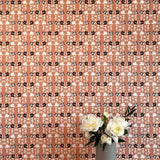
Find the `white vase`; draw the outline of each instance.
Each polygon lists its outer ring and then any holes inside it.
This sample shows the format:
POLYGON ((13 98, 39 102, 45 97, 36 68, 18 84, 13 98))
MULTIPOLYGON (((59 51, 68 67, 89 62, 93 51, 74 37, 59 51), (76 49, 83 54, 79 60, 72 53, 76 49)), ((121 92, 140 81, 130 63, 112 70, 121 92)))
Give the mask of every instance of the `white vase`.
POLYGON ((104 151, 103 150, 103 145, 99 144, 96 148, 96 160, 116 160, 116 143, 115 142, 110 145, 107 144, 104 151))

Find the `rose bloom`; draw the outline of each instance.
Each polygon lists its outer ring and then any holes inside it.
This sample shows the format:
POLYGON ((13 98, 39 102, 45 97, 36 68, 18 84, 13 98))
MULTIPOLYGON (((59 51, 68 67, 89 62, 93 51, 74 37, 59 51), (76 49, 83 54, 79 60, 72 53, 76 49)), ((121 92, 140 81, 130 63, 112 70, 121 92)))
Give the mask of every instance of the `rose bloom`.
POLYGON ((92 131, 93 132, 97 132, 100 126, 101 127, 103 124, 103 120, 102 122, 101 118, 97 117, 96 116, 92 114, 87 114, 89 115, 83 116, 81 121, 82 121, 80 128, 84 131, 88 131, 88 132, 92 131))
POLYGON ((114 118, 110 120, 105 130, 105 132, 111 136, 116 143, 118 143, 118 138, 119 136, 123 136, 124 134, 124 129, 125 129, 128 127, 129 123, 122 118, 120 117, 115 116, 114 118))
POLYGON ((103 134, 101 137, 101 142, 103 143, 107 143, 107 135, 103 134))
POLYGON ((107 130, 109 130, 114 136, 119 137, 117 136, 122 136, 124 133, 124 129, 122 125, 113 121, 110 121, 108 125, 107 126, 107 130))
POLYGON ((105 143, 109 144, 110 146, 112 142, 112 141, 111 137, 106 136, 108 135, 103 134, 101 137, 101 140, 102 144, 105 143))
POLYGON ((124 117, 119 117, 119 114, 117 114, 114 118, 113 116, 113 120, 116 121, 118 122, 116 123, 120 123, 123 127, 124 129, 128 129, 128 128, 131 123, 127 121, 126 122, 124 117))
POLYGON ((111 137, 107 137, 107 144, 111 145, 112 144, 112 140, 111 137))

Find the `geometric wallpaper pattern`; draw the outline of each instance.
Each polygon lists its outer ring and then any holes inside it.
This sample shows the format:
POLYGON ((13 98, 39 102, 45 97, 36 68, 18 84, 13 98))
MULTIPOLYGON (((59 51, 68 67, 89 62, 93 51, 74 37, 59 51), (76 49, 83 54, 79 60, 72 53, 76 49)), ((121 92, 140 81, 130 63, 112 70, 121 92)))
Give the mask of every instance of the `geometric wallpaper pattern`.
POLYGON ((126 143, 121 143, 117 145, 117 159, 149 160, 160 159, 160 0, 69 0, 0 0, 0 159, 6 160, 11 159, 36 160, 36 159, 45 160, 62 160, 76 160, 95 159, 95 147, 84 147, 88 140, 84 137, 84 133, 79 128, 79 120, 83 113, 93 113, 99 116, 105 111, 109 112, 113 114, 125 112, 127 106, 136 106, 137 110, 131 118, 132 126, 126 139, 126 143))

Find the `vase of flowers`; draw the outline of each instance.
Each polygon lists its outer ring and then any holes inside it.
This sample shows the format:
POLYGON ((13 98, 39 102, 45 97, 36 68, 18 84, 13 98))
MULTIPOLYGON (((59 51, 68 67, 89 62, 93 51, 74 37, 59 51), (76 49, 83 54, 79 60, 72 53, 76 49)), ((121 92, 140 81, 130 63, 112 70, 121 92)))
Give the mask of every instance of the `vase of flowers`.
POLYGON ((131 126, 131 123, 129 117, 136 111, 135 107, 130 108, 128 105, 126 112, 121 116, 119 115, 121 114, 117 114, 114 116, 106 112, 103 113, 102 117, 97 117, 93 114, 87 114, 82 117, 80 126, 81 130, 85 132, 85 137, 89 139, 89 142, 85 145, 87 146, 93 143, 96 148, 96 160, 116 160, 116 144, 121 142, 125 142, 125 139, 124 141, 123 137, 128 134, 128 130, 131 126))

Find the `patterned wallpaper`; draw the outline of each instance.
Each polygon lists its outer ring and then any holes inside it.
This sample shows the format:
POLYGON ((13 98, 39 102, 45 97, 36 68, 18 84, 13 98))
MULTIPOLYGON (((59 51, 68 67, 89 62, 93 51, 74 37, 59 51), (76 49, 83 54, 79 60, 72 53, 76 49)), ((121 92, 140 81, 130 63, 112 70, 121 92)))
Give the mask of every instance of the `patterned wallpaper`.
POLYGON ((160 0, 61 0, 0 0, 0 159, 6 160, 11 159, 36 160, 37 159, 44 160, 53 159, 76 160, 95 159, 95 148, 83 146, 88 142, 84 137, 83 133, 79 130, 79 119, 82 114, 87 113, 94 113, 99 116, 105 111, 113 113, 124 113, 127 106, 136 106, 137 112, 133 115, 131 119, 133 123, 125 143, 117 144, 117 160, 125 159, 126 160, 131 159, 135 160, 160 159, 160 59, 160 0))

